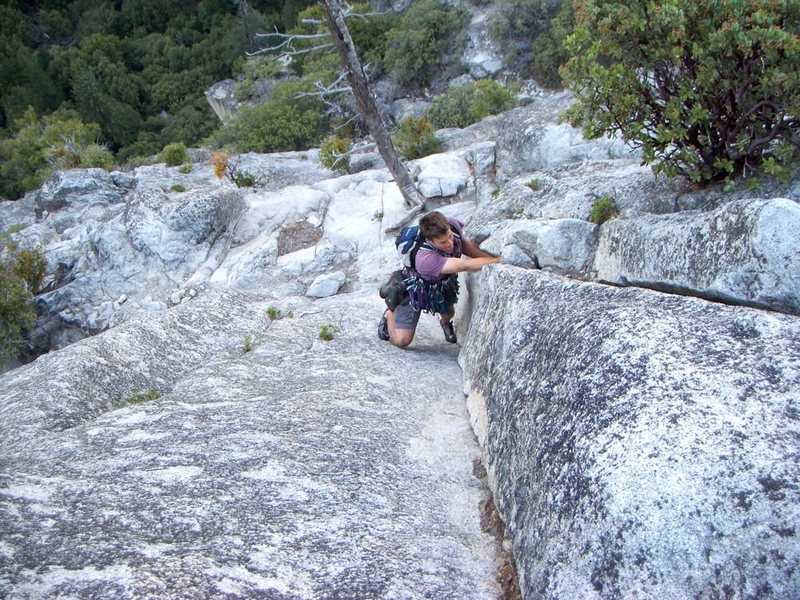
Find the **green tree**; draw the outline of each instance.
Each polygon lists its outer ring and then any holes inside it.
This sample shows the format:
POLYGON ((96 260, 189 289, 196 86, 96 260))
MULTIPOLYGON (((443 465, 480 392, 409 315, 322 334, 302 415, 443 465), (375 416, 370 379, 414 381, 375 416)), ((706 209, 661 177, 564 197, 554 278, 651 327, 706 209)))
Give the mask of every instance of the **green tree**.
MULTIPOLYGON (((24 342, 25 331, 31 327, 36 317, 36 311, 33 305, 33 295, 39 290, 45 271, 46 263, 41 250, 25 250, 19 251, 12 245, 5 252, 5 258, 0 259, 0 357, 11 355, 17 352, 24 342)), ((2 235, 3 240, 7 236, 2 235)))
POLYGON ((324 113, 324 104, 314 96, 298 97, 298 93, 309 92, 313 89, 312 85, 301 80, 281 83, 273 90, 268 101, 245 111, 228 127, 240 152, 275 152, 307 149, 318 144, 327 130, 327 120, 324 113))
POLYGON ((489 26, 491 38, 502 48, 505 65, 524 74, 528 71, 534 58, 532 42, 551 31, 551 22, 563 4, 571 4, 571 0, 498 0, 497 11, 490 17, 489 26))
POLYGON ((708 2, 678 0, 656 3, 643 0, 612 1, 576 0, 577 27, 567 44, 570 58, 562 73, 578 99, 567 112, 567 119, 590 137, 618 133, 632 145, 642 148, 644 161, 666 175, 685 175, 698 183, 749 175, 757 169, 780 176, 785 175, 797 159, 800 142, 800 3, 793 0, 716 0, 708 2))
POLYGON ((13 137, 0 141, 0 196, 10 199, 16 199, 28 191, 38 188, 56 168, 99 166, 110 168, 112 161, 111 153, 97 144, 101 129, 95 124, 82 122, 75 111, 61 110, 40 119, 32 107, 16 122, 17 134, 13 137))
POLYGON ((454 57, 459 56, 466 39, 461 35, 469 20, 469 13, 462 7, 449 7, 440 0, 421 0, 411 6, 401 19, 397 27, 388 32, 385 59, 387 69, 392 70, 401 85, 414 88, 422 88, 428 85, 436 78, 447 72, 454 57))
POLYGON ((428 115, 434 127, 438 128, 451 127, 462 128, 477 122, 490 115, 495 114, 508 110, 516 105, 516 99, 507 89, 497 82, 492 80, 482 80, 465 85, 451 88, 446 93, 435 100, 428 115))
POLYGON ((563 82, 560 73, 560 68, 569 58, 565 45, 568 36, 573 32, 575 25, 575 19, 572 1, 564 1, 550 24, 549 30, 537 36, 532 45, 532 62, 531 69, 534 79, 541 85, 547 88, 558 89, 563 88, 563 82))

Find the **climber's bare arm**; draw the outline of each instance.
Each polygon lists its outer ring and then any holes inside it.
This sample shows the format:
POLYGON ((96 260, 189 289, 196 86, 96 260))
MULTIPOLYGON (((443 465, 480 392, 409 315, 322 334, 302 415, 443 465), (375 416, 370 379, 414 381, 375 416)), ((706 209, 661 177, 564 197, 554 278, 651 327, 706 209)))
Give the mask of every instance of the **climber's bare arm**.
POLYGON ((494 256, 483 250, 475 243, 470 239, 462 238, 462 253, 468 257, 475 258, 479 258, 492 257, 494 256))
POLYGON ((476 257, 463 257, 458 258, 454 257, 448 258, 442 271, 445 274, 449 274, 463 272, 473 272, 478 271, 485 266, 491 264, 495 264, 500 262, 500 257, 495 257, 487 254, 486 256, 476 257))

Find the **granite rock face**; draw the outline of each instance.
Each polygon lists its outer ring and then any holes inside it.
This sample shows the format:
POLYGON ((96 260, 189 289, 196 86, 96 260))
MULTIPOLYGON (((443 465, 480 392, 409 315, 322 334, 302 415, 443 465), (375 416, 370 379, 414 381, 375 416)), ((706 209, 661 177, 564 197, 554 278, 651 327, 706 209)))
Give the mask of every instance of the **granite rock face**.
POLYGON ((572 281, 539 272, 504 266, 490 268, 471 281, 472 317, 460 358, 466 378, 471 418, 487 458, 495 499, 512 537, 524 598, 567 598, 792 598, 800 592, 800 545, 797 540, 800 517, 800 321, 795 317, 644 290, 572 281))
POLYGON ((479 506, 486 488, 470 472, 477 450, 461 395, 456 348, 445 343, 433 318, 423 319, 414 350, 404 352, 378 340, 374 330, 380 310, 378 295, 342 296, 314 301, 229 291, 213 291, 161 314, 135 319, 0 376, 0 596, 11 598, 427 598, 492 600, 497 597, 495 541, 480 530, 479 506), (336 324, 331 342, 318 338, 321 326, 336 324), (159 390, 160 397, 136 401, 149 390, 159 390))
POLYGON ((667 216, 656 216, 614 220, 604 224, 601 230, 594 266, 597 280, 619 284, 634 285, 681 292, 688 291, 696 295, 739 304, 750 304, 800 315, 800 204, 787 199, 733 201, 707 213, 685 212, 667 216))

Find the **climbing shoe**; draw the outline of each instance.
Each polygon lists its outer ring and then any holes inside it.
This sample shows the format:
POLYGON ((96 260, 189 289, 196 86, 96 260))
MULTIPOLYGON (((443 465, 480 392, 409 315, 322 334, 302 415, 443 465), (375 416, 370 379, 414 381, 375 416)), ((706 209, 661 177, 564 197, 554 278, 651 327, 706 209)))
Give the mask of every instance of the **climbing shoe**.
POLYGON ((381 340, 388 341, 390 338, 388 331, 388 325, 385 311, 381 319, 378 326, 378 336, 381 340))
POLYGON ((381 286, 379 293, 380 297, 383 298, 389 310, 395 310, 397 306, 401 303, 406 293, 406 288, 401 271, 394 271, 385 285, 381 286))
POLYGON ((447 342, 452 343, 457 343, 457 337, 452 322, 447 322, 447 323, 440 321, 440 324, 444 333, 445 338, 447 342))

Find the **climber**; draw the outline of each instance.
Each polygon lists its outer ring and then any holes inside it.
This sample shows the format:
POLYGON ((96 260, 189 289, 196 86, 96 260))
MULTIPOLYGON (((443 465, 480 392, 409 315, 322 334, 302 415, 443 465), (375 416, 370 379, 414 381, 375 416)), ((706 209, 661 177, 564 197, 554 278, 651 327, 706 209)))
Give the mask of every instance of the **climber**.
POLYGON ((448 218, 438 211, 433 211, 420 218, 418 231, 414 227, 404 229, 396 240, 401 255, 407 255, 404 269, 395 272, 387 283, 381 289, 380 295, 385 299, 388 308, 384 313, 378 327, 379 338, 401 348, 408 346, 413 340, 421 311, 440 314, 440 322, 446 341, 456 344, 457 336, 452 322, 458 293, 457 273, 478 271, 486 265, 499 263, 500 259, 480 249, 476 243, 463 235, 463 223, 455 218, 448 218))

